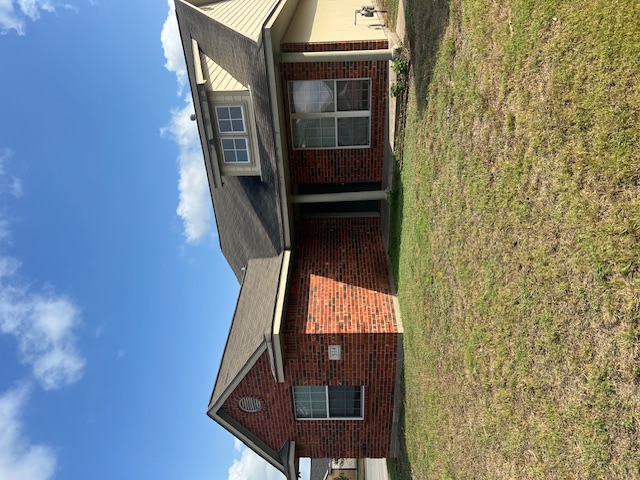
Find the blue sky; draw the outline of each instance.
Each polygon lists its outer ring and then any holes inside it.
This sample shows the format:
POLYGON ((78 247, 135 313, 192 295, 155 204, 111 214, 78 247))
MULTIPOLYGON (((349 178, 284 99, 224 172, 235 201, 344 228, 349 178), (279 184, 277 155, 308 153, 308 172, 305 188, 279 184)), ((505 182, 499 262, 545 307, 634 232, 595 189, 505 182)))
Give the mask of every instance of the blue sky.
POLYGON ((259 479, 274 480, 284 478, 204 415, 237 296, 238 285, 219 250, 200 148, 190 116, 192 110, 172 6, 161 0, 0 0, 0 213, 0 480, 97 479, 259 479))

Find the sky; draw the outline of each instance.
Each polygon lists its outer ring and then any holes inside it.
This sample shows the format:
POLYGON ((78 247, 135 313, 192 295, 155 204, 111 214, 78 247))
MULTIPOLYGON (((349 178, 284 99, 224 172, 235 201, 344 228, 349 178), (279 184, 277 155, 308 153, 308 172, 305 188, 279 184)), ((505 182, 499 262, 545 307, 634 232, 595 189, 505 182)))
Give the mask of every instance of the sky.
MULTIPOLYGON (((205 415, 239 287, 220 251, 197 132, 189 117, 193 109, 171 0, 0 0, 0 279, 0 480, 258 479, 279 480, 285 478, 205 415)), ((303 462, 303 479, 308 475, 308 462, 303 462)))

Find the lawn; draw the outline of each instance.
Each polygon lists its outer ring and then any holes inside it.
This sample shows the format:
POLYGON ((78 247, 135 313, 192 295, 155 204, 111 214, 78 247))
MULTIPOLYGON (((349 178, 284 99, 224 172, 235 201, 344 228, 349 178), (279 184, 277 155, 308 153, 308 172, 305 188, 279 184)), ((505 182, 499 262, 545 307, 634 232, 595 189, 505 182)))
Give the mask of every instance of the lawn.
POLYGON ((398 479, 455 478, 640 478, 640 3, 636 0, 408 0, 406 13, 411 74, 403 152, 398 152, 398 176, 392 200, 393 215, 391 253, 405 332, 405 407, 402 432, 403 456, 391 465, 398 479))

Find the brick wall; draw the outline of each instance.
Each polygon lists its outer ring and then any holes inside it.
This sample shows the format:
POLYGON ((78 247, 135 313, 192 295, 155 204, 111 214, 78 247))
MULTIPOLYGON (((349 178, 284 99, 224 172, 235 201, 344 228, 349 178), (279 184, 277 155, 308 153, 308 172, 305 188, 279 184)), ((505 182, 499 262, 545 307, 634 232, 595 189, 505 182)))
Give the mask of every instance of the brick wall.
POLYGON ((226 412, 264 440, 271 447, 277 451, 288 438, 296 441, 297 455, 305 457, 385 457, 390 455, 390 448, 398 336, 379 218, 311 219, 302 221, 297 227, 298 237, 294 253, 285 326, 286 363, 285 368, 286 383, 275 384, 266 354, 261 357, 228 400, 224 407, 226 412), (333 420, 295 421, 292 392, 293 385, 364 385, 364 420, 337 421, 333 420), (247 394, 261 398, 264 408, 258 413, 248 414, 239 410, 238 401, 247 394), (328 345, 342 345, 341 361, 328 361, 328 345))
POLYGON ((388 40, 375 40, 371 41, 356 41, 334 42, 293 43, 282 44, 281 47, 282 52, 288 53, 295 52, 314 52, 331 51, 376 50, 388 48, 388 40))
POLYGON ((382 181, 382 174, 385 132, 385 118, 388 98, 388 61, 357 61, 355 62, 333 62, 285 63, 280 65, 281 82, 286 114, 286 130, 291 178, 292 183, 314 183, 382 181), (333 149, 321 150, 292 150, 291 127, 289 115, 288 81, 302 80, 344 79, 371 78, 371 119, 370 146, 366 148, 333 149))

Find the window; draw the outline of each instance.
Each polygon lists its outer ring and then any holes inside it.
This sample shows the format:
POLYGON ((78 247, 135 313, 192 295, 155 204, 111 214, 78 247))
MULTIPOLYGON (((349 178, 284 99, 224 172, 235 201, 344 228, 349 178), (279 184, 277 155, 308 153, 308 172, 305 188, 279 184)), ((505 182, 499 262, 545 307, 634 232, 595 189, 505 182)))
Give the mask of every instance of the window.
POLYGON ((294 386, 293 390, 296 418, 301 419, 363 419, 363 387, 359 386, 294 386))
POLYGON ((356 80, 339 80, 295 81, 289 82, 289 98, 292 132, 293 149, 317 149, 367 147, 370 143, 370 102, 371 82, 368 78, 356 80))
POLYGON ((224 163, 231 164, 250 163, 249 142, 243 106, 238 105, 233 105, 229 106, 216 106, 215 109, 218 132, 220 139, 221 150, 224 163))
POLYGON ((218 124, 219 133, 246 133, 243 110, 241 106, 218 106, 216 109, 216 113, 218 124))
POLYGON ((245 138, 222 138, 221 140, 223 156, 225 163, 249 163, 249 153, 247 139, 245 138))

